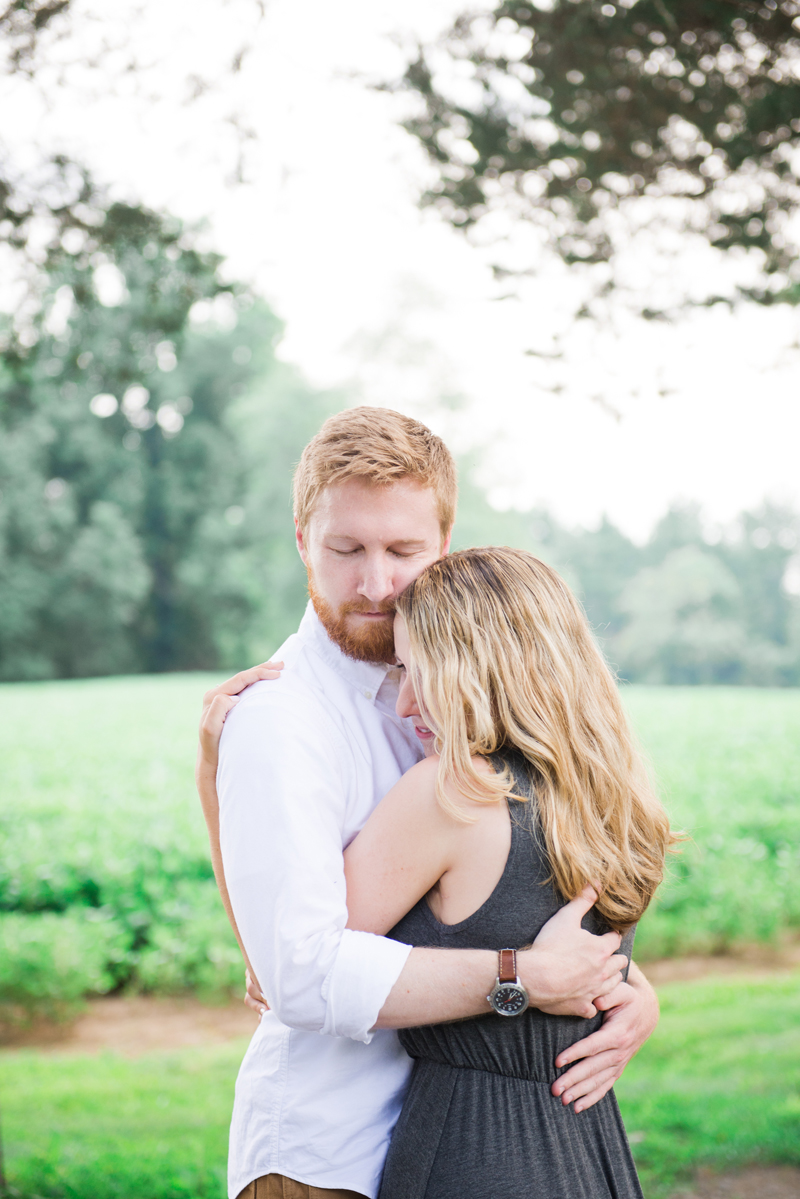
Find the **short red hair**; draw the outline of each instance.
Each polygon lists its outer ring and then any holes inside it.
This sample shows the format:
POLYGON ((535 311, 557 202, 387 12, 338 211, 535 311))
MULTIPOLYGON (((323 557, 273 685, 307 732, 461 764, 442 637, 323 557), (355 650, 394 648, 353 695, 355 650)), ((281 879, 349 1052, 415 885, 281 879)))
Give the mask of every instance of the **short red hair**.
POLYGON ((294 475, 293 486, 294 513, 301 530, 305 529, 321 492, 328 486, 353 478, 359 478, 379 486, 410 478, 435 492, 442 539, 446 537, 454 524, 457 500, 457 474, 454 460, 443 441, 422 423, 390 409, 361 406, 345 410, 329 418, 304 450, 294 475))

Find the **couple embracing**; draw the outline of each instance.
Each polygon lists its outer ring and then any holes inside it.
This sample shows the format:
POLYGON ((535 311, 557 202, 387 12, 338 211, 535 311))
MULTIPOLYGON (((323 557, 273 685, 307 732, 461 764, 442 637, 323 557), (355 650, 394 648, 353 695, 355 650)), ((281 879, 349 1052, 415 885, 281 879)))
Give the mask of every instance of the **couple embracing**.
POLYGON ((445 445, 423 425, 390 410, 361 407, 333 416, 305 449, 293 481, 297 545, 308 572, 310 603, 298 630, 281 648, 282 670, 265 663, 207 694, 197 772, 218 883, 250 972, 250 999, 263 1013, 237 1080, 230 1144, 229 1195, 246 1199, 599 1199, 642 1195, 611 1086, 657 1023, 656 997, 631 958, 634 928, 659 883, 671 833, 632 742, 615 684, 578 603, 555 571, 524 551, 496 547, 448 553, 457 495, 455 465, 445 445))

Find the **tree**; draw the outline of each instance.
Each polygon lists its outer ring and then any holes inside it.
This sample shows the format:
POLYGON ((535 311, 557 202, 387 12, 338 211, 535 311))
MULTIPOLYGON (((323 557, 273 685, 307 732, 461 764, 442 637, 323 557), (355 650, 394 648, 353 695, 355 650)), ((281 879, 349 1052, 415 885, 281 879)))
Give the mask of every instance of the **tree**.
POLYGON ((289 485, 292 465, 312 431, 340 400, 314 392, 273 356, 281 325, 269 309, 242 288, 220 280, 218 255, 197 248, 197 234, 173 218, 136 205, 110 203, 82 172, 61 163, 64 201, 51 218, 43 262, 27 278, 28 298, 2 332, 0 352, 0 677, 10 679, 201 668, 244 664, 257 647, 266 653, 303 603, 304 573, 293 549, 289 485))
POLYGON ((634 201, 649 197, 670 221, 703 234, 718 249, 758 250, 763 257, 764 282, 746 293, 758 301, 800 300, 800 282, 794 268, 797 249, 788 225, 800 202, 795 156, 800 143, 800 4, 793 0, 650 0, 510 0, 490 10, 463 14, 437 43, 420 47, 401 84, 419 99, 422 110, 405 123, 426 149, 438 177, 425 198, 456 226, 467 229, 497 211, 535 224, 567 263, 610 261, 634 201))
POLYGON ((746 631, 737 617, 739 591, 734 577, 714 554, 690 544, 669 552, 660 565, 643 568, 623 590, 619 604, 630 620, 613 641, 613 651, 634 677, 649 683, 728 683, 741 681, 746 631))

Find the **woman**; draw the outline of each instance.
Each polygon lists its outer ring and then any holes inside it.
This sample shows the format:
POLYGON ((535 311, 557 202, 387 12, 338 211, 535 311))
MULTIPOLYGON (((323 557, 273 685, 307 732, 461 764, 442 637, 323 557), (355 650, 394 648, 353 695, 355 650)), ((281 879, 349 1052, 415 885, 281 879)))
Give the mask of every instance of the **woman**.
MULTIPOLYGON (((653 794, 632 743, 613 679, 592 638, 584 613, 556 573, 528 553, 494 548, 457 552, 429 566, 398 599, 394 644, 406 674, 397 706, 402 715, 417 709, 426 724, 418 730, 438 752, 409 771, 382 801, 345 854, 350 927, 395 937, 407 944, 459 948, 520 947, 530 943, 555 910, 592 882, 601 896, 584 924, 594 933, 614 929, 624 935, 622 951, 630 956, 634 927, 659 883, 670 836, 665 814, 653 794)), ((558 1052, 600 1026, 601 1015, 587 1019, 553 1016, 528 1008, 511 982, 506 1014, 401 1031, 400 1039, 416 1064, 386 1164, 380 1199, 487 1199, 538 1196, 575 1199, 642 1195, 613 1092, 579 1115, 551 1095, 558 1052)))

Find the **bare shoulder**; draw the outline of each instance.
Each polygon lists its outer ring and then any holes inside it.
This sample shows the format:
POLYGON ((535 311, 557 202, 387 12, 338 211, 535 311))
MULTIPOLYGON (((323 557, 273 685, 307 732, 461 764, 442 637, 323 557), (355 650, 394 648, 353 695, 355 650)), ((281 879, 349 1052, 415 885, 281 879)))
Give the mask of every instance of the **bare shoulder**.
MULTIPOLYGON (((418 801, 445 823, 463 828, 493 819, 496 810, 500 805, 489 802, 479 802, 465 796, 454 779, 445 779, 443 789, 450 806, 450 810, 442 806, 437 794, 437 783, 440 759, 435 755, 420 762, 404 775, 403 781, 408 780, 409 788, 415 792, 418 801)), ((491 763, 483 757, 475 756, 471 760, 478 774, 489 777, 495 773, 491 763)))
POLYGON ((424 810, 432 810, 438 805, 436 799, 436 782, 438 774, 439 757, 435 756, 422 760, 406 771, 381 803, 391 802, 412 807, 418 813, 424 810))

